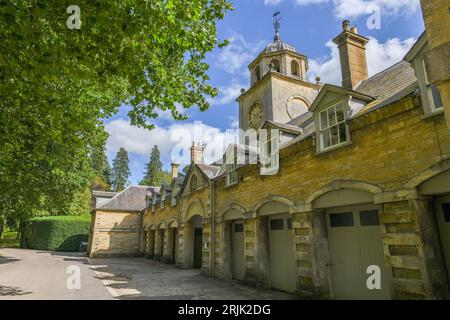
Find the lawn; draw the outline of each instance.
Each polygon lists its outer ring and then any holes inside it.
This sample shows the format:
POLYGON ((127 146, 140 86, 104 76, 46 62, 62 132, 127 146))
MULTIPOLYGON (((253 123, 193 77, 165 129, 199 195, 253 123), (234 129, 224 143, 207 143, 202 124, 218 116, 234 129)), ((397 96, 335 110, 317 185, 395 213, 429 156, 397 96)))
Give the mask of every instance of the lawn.
POLYGON ((17 233, 18 232, 7 229, 3 232, 3 238, 0 239, 0 248, 18 248, 20 247, 20 243, 19 239, 15 239, 17 238, 17 233))

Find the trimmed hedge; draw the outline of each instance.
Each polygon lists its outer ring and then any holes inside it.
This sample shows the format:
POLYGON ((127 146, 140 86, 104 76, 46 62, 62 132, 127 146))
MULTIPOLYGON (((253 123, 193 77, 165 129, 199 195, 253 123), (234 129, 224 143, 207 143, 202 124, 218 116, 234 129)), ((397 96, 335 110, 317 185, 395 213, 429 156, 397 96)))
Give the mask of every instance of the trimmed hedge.
POLYGON ((33 218, 28 220, 23 224, 21 232, 21 247, 26 248, 50 251, 73 252, 79 251, 81 242, 88 242, 91 217, 89 216, 50 216, 48 217, 33 218))

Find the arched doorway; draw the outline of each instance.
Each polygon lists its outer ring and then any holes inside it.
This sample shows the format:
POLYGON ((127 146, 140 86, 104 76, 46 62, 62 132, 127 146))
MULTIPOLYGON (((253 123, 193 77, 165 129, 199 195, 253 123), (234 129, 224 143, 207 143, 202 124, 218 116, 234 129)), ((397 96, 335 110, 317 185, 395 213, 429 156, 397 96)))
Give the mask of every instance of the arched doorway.
POLYGON ((183 251, 182 262, 182 266, 189 268, 202 269, 203 233, 203 219, 204 213, 203 206, 200 200, 193 200, 188 206, 185 215, 185 220, 183 228, 183 244, 182 253, 183 251))
POLYGON ((164 252, 165 244, 164 246, 165 238, 165 232, 164 225, 162 222, 158 227, 156 231, 155 251, 154 258, 156 260, 163 261, 164 257, 164 252))
POLYGON ((289 292, 294 292, 297 287, 297 268, 294 245, 293 241, 292 216, 289 212, 289 205, 276 201, 269 201, 258 208, 257 215, 260 222, 258 231, 262 240, 260 250, 262 254, 260 256, 263 260, 265 256, 268 262, 271 287, 278 290, 289 292))
POLYGON ((178 236, 178 228, 177 230, 178 225, 176 221, 172 221, 169 225, 167 231, 167 254, 165 258, 165 262, 171 264, 175 264, 177 260, 178 244, 179 241, 178 236))
POLYGON ((421 196, 428 197, 431 201, 431 208, 437 228, 442 255, 442 258, 447 275, 447 283, 449 283, 450 277, 450 170, 446 170, 430 178, 418 186, 418 191, 421 196))
POLYGON ((338 299, 390 299, 391 293, 390 289, 391 275, 386 264, 382 239, 380 222, 381 206, 373 204, 373 193, 364 190, 345 188, 340 188, 325 193, 316 198, 312 204, 315 214, 321 214, 323 219, 315 219, 322 222, 322 229, 326 230, 326 234, 328 238, 329 256, 328 266, 330 270, 334 296, 338 299), (380 272, 381 289, 368 288, 367 281, 373 268, 380 272))

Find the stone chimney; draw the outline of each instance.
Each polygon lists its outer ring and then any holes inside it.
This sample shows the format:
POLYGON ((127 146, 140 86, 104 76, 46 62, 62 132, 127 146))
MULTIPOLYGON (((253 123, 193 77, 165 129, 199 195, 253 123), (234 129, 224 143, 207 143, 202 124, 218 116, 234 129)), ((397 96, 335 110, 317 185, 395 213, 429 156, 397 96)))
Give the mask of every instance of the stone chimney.
POLYGON ((173 163, 171 164, 172 168, 172 179, 177 178, 178 176, 179 167, 180 165, 176 163, 173 163))
POLYGON ((366 46, 369 41, 369 39, 359 35, 356 27, 350 27, 350 21, 346 20, 343 23, 343 31, 333 41, 338 45, 340 56, 340 60, 342 76, 342 86, 348 88, 353 89, 359 83, 364 80, 368 79, 368 70, 366 56, 366 46))
POLYGON ((204 146, 200 143, 193 142, 191 149, 191 163, 202 164, 203 164, 203 156, 204 146))

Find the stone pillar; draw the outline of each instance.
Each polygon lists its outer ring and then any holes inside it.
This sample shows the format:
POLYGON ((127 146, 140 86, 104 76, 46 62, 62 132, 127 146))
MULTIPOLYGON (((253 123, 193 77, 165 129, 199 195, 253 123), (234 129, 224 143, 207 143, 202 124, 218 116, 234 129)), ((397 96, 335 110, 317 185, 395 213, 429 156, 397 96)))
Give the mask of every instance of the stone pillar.
POLYGON ((216 225, 217 236, 216 237, 216 274, 215 276, 219 278, 228 280, 232 279, 231 260, 231 223, 226 221, 222 221, 216 225))
POLYGON ((244 282, 258 288, 271 288, 270 277, 270 265, 268 251, 268 221, 267 217, 257 217, 255 212, 247 213, 245 223, 244 236, 246 263, 246 270, 244 282))
POLYGON ((384 249, 387 263, 392 271, 392 298, 397 299, 433 299, 445 297, 446 285, 446 277, 441 255, 437 229, 434 220, 432 206, 424 199, 419 199, 415 190, 401 190, 384 193, 375 197, 376 202, 383 204, 383 212, 380 217, 381 223, 384 249))
POLYGON ((164 239, 163 239, 161 230, 156 230, 155 233, 154 259, 154 260, 159 261, 161 261, 163 253, 161 251, 162 246, 164 239))
POLYGON ((330 260, 325 215, 321 212, 314 212, 310 205, 303 208, 299 208, 290 211, 293 215, 294 249, 297 262, 298 281, 297 282, 297 293, 300 297, 305 298, 323 299, 331 297, 331 275, 329 266, 330 260))
POLYGON ((180 262, 180 266, 184 268, 191 268, 193 264, 192 257, 193 259, 193 225, 190 223, 184 223, 183 227, 181 228, 180 229, 180 239, 182 239, 182 242, 180 246, 179 256, 181 261, 180 262))
POLYGON ((211 256, 212 258, 211 251, 211 226, 210 219, 208 218, 204 218, 203 220, 203 224, 202 228, 203 232, 202 239, 202 266, 201 270, 202 274, 209 275, 211 275, 211 256))

